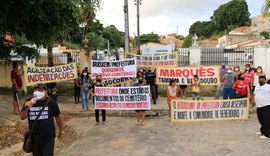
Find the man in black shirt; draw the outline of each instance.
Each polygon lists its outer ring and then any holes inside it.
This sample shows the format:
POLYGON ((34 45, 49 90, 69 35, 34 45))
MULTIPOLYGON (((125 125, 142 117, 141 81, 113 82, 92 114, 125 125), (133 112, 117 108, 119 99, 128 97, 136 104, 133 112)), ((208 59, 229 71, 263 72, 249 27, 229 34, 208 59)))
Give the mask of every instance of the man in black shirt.
POLYGON ((151 67, 148 67, 148 71, 145 75, 145 78, 147 85, 150 85, 150 87, 152 98, 154 104, 158 104, 156 102, 156 75, 153 71, 152 73, 151 67))
MULTIPOLYGON (((58 139, 60 140, 62 139, 63 123, 63 119, 60 113, 60 111, 58 105, 55 101, 51 99, 48 104, 44 109, 42 113, 38 119, 32 132, 32 142, 33 156, 53 156, 54 152, 55 132, 54 117, 55 117, 59 130, 58 139)), ((28 118, 28 120, 29 130, 33 129, 31 128, 39 112, 43 107, 46 103, 48 99, 47 90, 47 86, 44 84, 38 84, 36 85, 35 86, 35 90, 33 94, 33 98, 29 98, 25 103, 23 108, 20 114, 22 120, 28 118)))

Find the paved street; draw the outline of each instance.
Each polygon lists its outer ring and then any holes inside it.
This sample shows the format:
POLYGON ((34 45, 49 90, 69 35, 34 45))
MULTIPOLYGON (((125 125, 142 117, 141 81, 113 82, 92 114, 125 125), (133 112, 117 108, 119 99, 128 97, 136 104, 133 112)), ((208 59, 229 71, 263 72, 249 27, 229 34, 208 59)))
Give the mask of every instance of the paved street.
POLYGON ((115 117, 109 117, 106 125, 100 125, 96 126, 94 122, 94 118, 83 118, 73 119, 66 124, 72 125, 76 128, 76 132, 81 135, 79 139, 70 145, 67 149, 63 149, 59 155, 76 156, 74 155, 87 156, 103 156, 107 155, 116 156, 123 156, 127 155, 134 156, 177 156, 181 155, 188 156, 205 156, 209 155, 214 156, 244 156, 248 155, 253 156, 265 156, 269 154, 270 140, 261 140, 255 133, 258 129, 258 125, 256 116, 254 113, 249 121, 231 121, 209 122, 180 123, 174 124, 170 123, 168 117, 162 117, 146 118, 146 125, 140 126, 135 125, 135 118, 131 118, 127 117, 123 118, 115 117))
MULTIPOLYGON (((95 125, 95 120, 93 116, 93 106, 91 111, 83 113, 79 113, 81 106, 73 103, 73 98, 63 97, 58 100, 63 114, 73 114, 73 118, 65 124, 74 128, 78 139, 69 144, 58 146, 56 148, 56 156, 103 156, 107 155, 116 156, 123 156, 127 155, 134 156, 164 156, 169 155, 176 156, 180 155, 189 156, 204 156, 208 155, 219 156, 246 156, 247 154, 251 156, 265 156, 269 154, 270 140, 261 140, 255 133, 260 128, 257 119, 256 114, 251 114, 249 121, 222 121, 202 122, 170 123, 168 116, 147 116, 146 121, 146 125, 142 126, 135 125, 135 113, 131 110, 128 115, 124 115, 122 111, 109 111, 106 125, 95 125)), ((20 121, 19 117, 11 113, 12 110, 9 96, 0 95, 0 103, 1 107, 0 112, 0 124, 11 125, 16 121, 20 121)), ((153 106, 154 112, 167 111, 166 98, 160 98, 158 106, 153 106)), ((15 152, 21 150, 21 144, 17 144, 1 152, 5 155, 10 155, 15 152)))

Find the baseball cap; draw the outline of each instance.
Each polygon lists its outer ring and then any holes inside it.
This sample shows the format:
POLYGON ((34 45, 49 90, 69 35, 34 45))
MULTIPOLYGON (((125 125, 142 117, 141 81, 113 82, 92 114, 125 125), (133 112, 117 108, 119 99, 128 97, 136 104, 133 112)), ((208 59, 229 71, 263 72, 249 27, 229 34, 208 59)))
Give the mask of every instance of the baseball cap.
POLYGON ((47 90, 47 86, 44 84, 37 84, 33 87, 36 89, 38 88, 42 89, 47 90))

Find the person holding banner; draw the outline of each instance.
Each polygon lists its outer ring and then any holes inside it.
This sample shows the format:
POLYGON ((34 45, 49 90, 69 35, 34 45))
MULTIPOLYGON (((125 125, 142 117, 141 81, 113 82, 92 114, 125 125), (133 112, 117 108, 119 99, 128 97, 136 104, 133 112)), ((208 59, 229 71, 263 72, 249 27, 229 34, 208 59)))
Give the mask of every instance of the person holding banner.
MULTIPOLYGON (((95 87, 103 87, 102 81, 102 77, 99 75, 98 75, 95 80, 95 84, 94 82, 91 89, 91 94, 93 97, 93 102, 95 105, 95 97, 94 99, 95 93, 95 87)), ((106 120, 106 110, 104 109, 99 110, 101 109, 95 109, 96 126, 97 125, 99 124, 99 113, 101 110, 102 118, 102 124, 106 125, 105 124, 106 120)))
POLYGON ((13 68, 11 72, 11 77, 13 93, 13 108, 14 114, 19 115, 20 113, 18 112, 20 112, 19 108, 20 106, 19 102, 21 98, 22 94, 22 90, 23 82, 21 76, 23 76, 23 71, 21 75, 19 72, 20 68, 21 69, 18 63, 19 62, 13 62, 13 65, 12 63, 13 68))
POLYGON ((200 81, 198 77, 198 75, 194 75, 194 77, 191 83, 192 91, 192 97, 194 101, 195 99, 196 97, 198 101, 199 99, 200 101, 200 81))
POLYGON ((220 73, 220 83, 216 92, 216 96, 215 99, 219 99, 219 96, 221 96, 221 94, 223 91, 225 78, 224 77, 227 71, 225 63, 223 63, 221 64, 220 73))
POLYGON ((147 85, 150 85, 150 88, 152 96, 153 103, 156 105, 157 104, 156 101, 156 75, 153 71, 152 73, 151 67, 148 67, 148 72, 145 74, 145 78, 147 85))
POLYGON ((245 98, 249 96, 250 94, 249 84, 248 83, 244 81, 244 76, 241 74, 238 75, 238 80, 236 80, 236 82, 234 84, 234 88, 236 93, 235 96, 237 98, 245 98))
POLYGON ((169 87, 168 85, 166 90, 167 94, 167 102, 169 109, 169 117, 171 114, 171 102, 173 99, 177 99, 178 89, 177 84, 176 86, 176 81, 175 79, 171 79, 170 82, 169 87))
MULTIPOLYGON (((139 125, 140 123, 140 117, 141 119, 141 124, 144 125, 145 123, 144 124, 145 118, 145 110, 136 110, 136 125, 139 125)), ((144 85, 144 80, 142 76, 138 77, 138 83, 135 83, 134 86, 144 86, 145 84, 144 85)))
POLYGON ((261 125, 260 132, 256 132, 256 134, 260 135, 260 138, 263 139, 269 139, 270 137, 270 85, 268 84, 266 84, 266 76, 262 75, 264 76, 259 76, 259 85, 256 86, 255 89, 254 93, 255 97, 255 101, 257 109, 257 115, 259 122, 261 125))
POLYGON ((82 108, 81 112, 86 111, 84 110, 89 110, 89 99, 90 91, 89 93, 90 89, 90 80, 91 82, 88 72, 85 70, 83 70, 80 78, 80 85, 82 97, 82 108))
POLYGON ((235 92, 233 88, 235 79, 234 78, 235 76, 233 72, 232 73, 232 69, 233 68, 229 67, 227 68, 227 72, 224 77, 225 79, 224 84, 223 95, 223 99, 228 99, 228 98, 232 99, 235 98, 235 92))

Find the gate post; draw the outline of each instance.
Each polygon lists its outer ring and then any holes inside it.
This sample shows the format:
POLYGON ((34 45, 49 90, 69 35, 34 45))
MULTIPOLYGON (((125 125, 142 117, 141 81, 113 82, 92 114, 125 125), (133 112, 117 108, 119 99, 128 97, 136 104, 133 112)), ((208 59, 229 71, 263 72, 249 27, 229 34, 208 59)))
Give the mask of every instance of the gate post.
POLYGON ((262 66, 263 70, 263 71, 266 75, 267 79, 269 79, 270 73, 270 68, 269 70, 270 64, 270 47, 265 46, 267 45, 258 44, 254 49, 253 61, 254 65, 255 68, 259 66, 262 66))
POLYGON ((200 66, 201 64, 201 48, 199 47, 192 47, 189 49, 190 53, 190 59, 189 57, 190 61, 190 66, 200 66))

